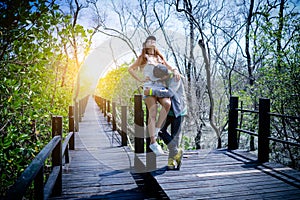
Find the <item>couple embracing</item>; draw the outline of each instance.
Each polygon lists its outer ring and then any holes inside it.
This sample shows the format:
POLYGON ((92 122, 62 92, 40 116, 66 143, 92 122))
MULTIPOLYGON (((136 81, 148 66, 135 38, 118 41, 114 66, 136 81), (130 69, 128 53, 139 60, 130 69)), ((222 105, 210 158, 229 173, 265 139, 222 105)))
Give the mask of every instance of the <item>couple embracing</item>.
POLYGON ((163 155, 164 153, 160 145, 156 142, 158 135, 167 145, 169 150, 168 163, 168 170, 180 169, 183 154, 183 150, 179 147, 181 138, 181 126, 187 111, 186 106, 185 92, 182 77, 176 68, 170 66, 156 47, 156 38, 153 36, 149 36, 143 44, 142 53, 134 63, 128 69, 129 73, 138 81, 143 83, 144 93, 144 100, 148 110, 149 110, 148 123, 148 129, 150 137, 150 149, 157 155, 163 155), (139 69, 143 70, 144 79, 141 80, 137 75, 135 71, 139 69), (158 108, 158 103, 160 103, 162 107, 159 114, 158 120, 156 121, 157 110, 158 108), (170 125, 170 130, 170 134, 167 130, 170 125))

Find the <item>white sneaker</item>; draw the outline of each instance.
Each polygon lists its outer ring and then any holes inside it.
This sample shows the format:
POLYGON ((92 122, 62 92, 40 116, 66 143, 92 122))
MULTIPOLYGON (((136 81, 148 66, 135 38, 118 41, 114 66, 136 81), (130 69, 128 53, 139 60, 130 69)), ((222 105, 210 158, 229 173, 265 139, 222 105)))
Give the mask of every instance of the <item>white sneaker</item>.
POLYGON ((150 148, 157 156, 164 155, 164 152, 161 147, 157 142, 154 143, 149 145, 150 148))

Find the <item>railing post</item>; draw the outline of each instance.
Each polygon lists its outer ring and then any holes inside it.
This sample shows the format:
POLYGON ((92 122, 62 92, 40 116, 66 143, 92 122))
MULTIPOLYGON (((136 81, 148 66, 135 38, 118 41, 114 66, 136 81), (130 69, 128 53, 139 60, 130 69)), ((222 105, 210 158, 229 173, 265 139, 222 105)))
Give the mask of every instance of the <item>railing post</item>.
POLYGON ((145 172, 145 167, 138 157, 138 154, 143 153, 144 153, 144 114, 142 106, 142 95, 135 95, 134 98, 134 146, 135 152, 134 163, 134 167, 136 172, 145 172))
POLYGON ((87 95, 84 99, 83 112, 83 117, 87 106, 87 104, 89 99, 89 95, 87 95))
POLYGON ((83 104, 82 106, 83 102, 82 99, 80 100, 79 101, 78 107, 79 105, 78 111, 79 109, 78 116, 79 122, 82 122, 82 116, 83 104))
MULTIPOLYGON (((110 102, 108 99, 107 104, 107 113, 111 114, 110 113, 110 102)), ((110 115, 107 115, 107 122, 110 123, 111 119, 110 120, 110 115)))
POLYGON ((33 199, 43 199, 44 195, 44 166, 42 166, 35 178, 34 181, 34 196, 35 198, 33 199))
POLYGON ((237 112, 238 104, 238 97, 231 96, 230 98, 229 113, 228 133, 228 150, 233 150, 238 149, 237 132, 236 127, 237 129, 238 123, 238 110, 237 112))
POLYGON ((106 105, 107 101, 108 100, 104 99, 103 108, 103 112, 105 118, 107 116, 106 105))
MULTIPOLYGON (((60 139, 60 141, 56 147, 54 149, 52 153, 52 166, 60 166, 60 171, 55 184, 53 188, 52 196, 57 196, 61 195, 62 191, 62 142, 60 139)), ((52 118, 52 137, 59 135, 62 139, 62 117, 60 116, 55 116, 53 117, 52 118)))
POLYGON ((259 101, 259 117, 258 144, 258 161, 263 163, 264 162, 268 162, 269 160, 269 147, 270 127, 270 114, 269 116, 270 108, 270 99, 266 99, 260 98, 259 101))
MULTIPOLYGON (((157 166, 156 158, 156 154, 151 150, 149 146, 150 146, 150 141, 151 143, 150 137, 149 130, 147 127, 146 132, 146 154, 147 152, 146 157, 146 167, 147 171, 152 171, 156 170, 157 166)), ((148 126, 149 115, 149 111, 147 107, 146 112, 146 123, 148 126)))
POLYGON ((117 130, 116 123, 116 103, 114 102, 112 102, 112 131, 116 131, 117 130))
POLYGON ((75 123, 75 131, 78 132, 79 130, 79 106, 77 100, 75 103, 74 117, 75 123))
POLYGON ((95 94, 95 96, 93 96, 95 101, 98 106, 99 106, 98 103, 98 98, 95 94))
MULTIPOLYGON (((44 165, 43 165, 36 176, 34 180, 34 198, 37 199, 43 199, 44 195, 44 165)), ((36 122, 34 119, 32 122, 32 130, 34 134, 36 130, 36 122)))
POLYGON ((101 110, 101 97, 97 96, 97 102, 100 112, 101 110))
POLYGON ((121 134, 122 142, 122 146, 127 146, 127 106, 121 106, 121 134))
POLYGON ((104 101, 104 100, 101 96, 100 98, 100 109, 102 113, 104 113, 103 109, 104 101))
POLYGON ((135 95, 134 98, 134 116, 135 134, 134 140, 135 148, 135 153, 144 153, 144 113, 142 107, 142 95, 135 95))
POLYGON ((74 133, 75 135, 74 119, 74 106, 69 106, 69 132, 73 132, 73 134, 70 139, 69 144, 69 148, 70 150, 74 150, 75 148, 75 141, 74 143, 75 138, 74 133))

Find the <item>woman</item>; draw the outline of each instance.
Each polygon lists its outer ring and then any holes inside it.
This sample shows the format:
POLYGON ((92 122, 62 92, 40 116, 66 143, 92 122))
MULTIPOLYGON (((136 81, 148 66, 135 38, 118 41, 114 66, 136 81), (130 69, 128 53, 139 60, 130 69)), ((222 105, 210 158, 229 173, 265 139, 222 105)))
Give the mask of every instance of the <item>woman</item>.
MULTIPOLYGON (((156 38, 153 36, 149 36, 143 44, 143 49, 141 54, 135 62, 130 66, 128 70, 131 75, 138 81, 144 83, 144 89, 149 88, 165 88, 165 81, 158 78, 153 75, 153 70, 156 65, 162 64, 166 66, 170 70, 175 71, 176 69, 171 67, 165 60, 161 54, 156 47, 156 38), (144 75, 144 79, 142 80, 138 77, 135 71, 139 68, 143 69, 144 75)), ((164 154, 164 153, 160 145, 156 142, 156 138, 160 129, 166 118, 168 113, 171 106, 171 100, 167 97, 145 96, 144 100, 149 111, 148 123, 148 127, 150 138, 150 148, 156 155, 160 155, 164 154), (157 123, 156 124, 157 106, 158 101, 162 106, 157 123)), ((181 76, 176 72, 174 72, 176 79, 179 80, 181 76)))
POLYGON ((151 95, 159 97, 171 97, 171 107, 164 124, 158 134, 165 144, 167 144, 169 150, 168 163, 167 168, 170 170, 180 170, 182 157, 183 157, 183 151, 180 147, 180 141, 182 136, 181 129, 182 123, 187 113, 186 97, 183 79, 184 77, 180 80, 176 81, 172 74, 169 74, 169 78, 167 80, 167 90, 162 92, 163 91, 153 88, 145 89, 144 92, 145 95, 151 95), (171 131, 169 134, 168 130, 169 125, 171 131), (176 166, 177 163, 177 168, 176 166))

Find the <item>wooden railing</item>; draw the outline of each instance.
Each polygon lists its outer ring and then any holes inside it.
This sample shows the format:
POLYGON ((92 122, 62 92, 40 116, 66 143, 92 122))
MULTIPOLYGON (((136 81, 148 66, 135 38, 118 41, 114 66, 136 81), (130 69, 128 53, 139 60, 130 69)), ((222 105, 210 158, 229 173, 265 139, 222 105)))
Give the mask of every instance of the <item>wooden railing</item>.
POLYGON ((65 160, 65 164, 69 164, 69 150, 75 150, 75 133, 79 130, 75 126, 83 115, 87 102, 88 96, 81 100, 73 106, 69 106, 69 112, 68 116, 69 126, 69 132, 65 139, 62 138, 63 130, 62 116, 52 116, 52 139, 36 156, 33 160, 16 181, 14 185, 7 191, 6 199, 11 200, 11 199, 16 200, 23 199, 23 198, 33 181, 34 183, 34 199, 47 199, 51 196, 60 196, 62 192, 62 171, 63 157, 65 160), (44 170, 45 160, 51 155, 52 170, 45 183, 44 182, 44 177, 45 175, 44 170))
MULTIPOLYGON (((238 108, 238 97, 231 97, 230 100, 229 116, 228 131, 228 150, 234 150, 239 148, 238 133, 245 133, 250 135, 253 137, 258 137, 257 147, 258 153, 258 162, 269 162, 270 141, 279 142, 283 144, 287 144, 293 146, 300 147, 300 143, 279 139, 271 136, 271 132, 270 125, 272 116, 277 117, 290 118, 300 120, 300 117, 287 116, 275 113, 270 113, 270 100, 262 98, 259 101, 259 110, 247 110, 238 108), (246 113, 253 113, 258 115, 258 133, 250 130, 245 130, 238 127, 239 112, 246 113)), ((134 95, 134 130, 132 134, 134 134, 134 147, 133 149, 136 155, 142 154, 146 151, 146 170, 156 168, 156 158, 154 154, 148 154, 152 150, 149 148, 150 140, 147 128, 144 132, 144 124, 147 124, 147 119, 144 123, 144 115, 142 95, 134 95), (146 149, 145 146, 145 141, 146 143, 146 149)), ((107 117, 107 121, 112 123, 112 130, 117 131, 121 135, 123 147, 127 145, 128 137, 128 121, 127 116, 128 110, 127 106, 120 106, 121 113, 120 122, 121 126, 117 127, 116 112, 116 103, 109 101, 95 95, 95 100, 99 106, 105 117, 107 117)), ((141 162, 139 161, 134 163, 137 164, 141 162)), ((137 168, 141 169, 141 165, 137 168)))
POLYGON ((238 149, 238 132, 242 132, 250 135, 258 137, 258 162, 269 162, 270 145, 270 141, 278 142, 283 144, 287 144, 293 146, 300 147, 300 143, 280 139, 271 137, 271 118, 272 116, 276 117, 287 118, 293 119, 300 120, 300 117, 290 116, 270 112, 270 99, 260 98, 259 101, 259 110, 254 110, 238 109, 238 97, 231 97, 230 100, 229 116, 228 131, 228 149, 233 150, 238 149), (245 130, 238 128, 238 112, 247 113, 253 113, 258 115, 258 133, 250 130, 245 130))

